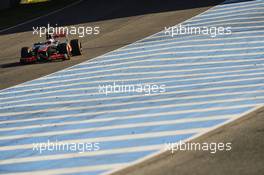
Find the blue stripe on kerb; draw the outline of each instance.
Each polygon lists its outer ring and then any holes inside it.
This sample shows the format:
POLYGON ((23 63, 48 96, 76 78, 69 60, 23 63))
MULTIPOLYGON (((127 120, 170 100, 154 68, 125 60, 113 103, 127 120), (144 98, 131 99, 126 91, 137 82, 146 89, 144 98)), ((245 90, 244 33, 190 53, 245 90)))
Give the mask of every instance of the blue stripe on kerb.
POLYGON ((206 35, 186 35, 170 37, 162 31, 154 35, 91 60, 53 74, 0 91, 0 173, 14 173, 36 171, 65 174, 68 170, 76 174, 101 174, 134 162, 159 151, 165 147, 165 142, 176 142, 190 138, 241 115, 264 103, 264 55, 264 20, 263 15, 264 1, 249 1, 229 0, 224 3, 214 7, 206 12, 182 23, 182 25, 197 26, 231 26, 233 34, 214 37, 206 35), (33 150, 33 143, 47 142, 47 140, 68 142, 81 141, 100 141, 101 147, 100 151, 83 154, 77 152, 61 151, 51 152, 46 150, 41 154, 33 150), (128 84, 149 83, 161 85, 166 85, 166 92, 150 95, 135 93, 98 94, 98 86, 111 84, 114 82, 128 84))

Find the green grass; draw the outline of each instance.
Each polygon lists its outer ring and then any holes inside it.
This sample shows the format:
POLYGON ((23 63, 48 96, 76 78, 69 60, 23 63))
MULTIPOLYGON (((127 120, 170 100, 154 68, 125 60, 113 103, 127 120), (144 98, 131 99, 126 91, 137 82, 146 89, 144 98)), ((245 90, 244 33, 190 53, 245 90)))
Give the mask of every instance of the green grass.
POLYGON ((38 3, 50 1, 51 0, 21 0, 21 4, 27 4, 38 3))
POLYGON ((65 6, 77 0, 66 0, 68 1, 62 0, 49 0, 51 1, 44 0, 44 3, 43 0, 30 0, 32 1, 31 3, 21 4, 16 7, 11 8, 9 9, 5 9, 0 11, 0 30, 6 28, 10 27, 15 25, 26 21, 40 16, 60 8, 65 6), (38 2, 38 3, 35 2, 39 1, 38 2))

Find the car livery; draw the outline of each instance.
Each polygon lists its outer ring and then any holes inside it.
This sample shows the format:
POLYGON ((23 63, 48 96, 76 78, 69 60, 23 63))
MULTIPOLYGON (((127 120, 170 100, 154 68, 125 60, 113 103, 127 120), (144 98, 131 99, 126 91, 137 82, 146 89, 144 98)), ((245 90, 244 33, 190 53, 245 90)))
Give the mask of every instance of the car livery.
POLYGON ((20 63, 24 64, 29 63, 43 62, 47 61, 58 60, 68 60, 73 56, 83 55, 82 54, 82 47, 81 43, 78 39, 74 39, 69 42, 68 41, 67 36, 64 34, 58 34, 48 35, 47 33, 46 38, 46 42, 41 42, 33 44, 32 48, 27 47, 23 47, 21 50, 21 54, 20 63), (59 40, 59 38, 65 38, 65 40, 63 41, 59 40))

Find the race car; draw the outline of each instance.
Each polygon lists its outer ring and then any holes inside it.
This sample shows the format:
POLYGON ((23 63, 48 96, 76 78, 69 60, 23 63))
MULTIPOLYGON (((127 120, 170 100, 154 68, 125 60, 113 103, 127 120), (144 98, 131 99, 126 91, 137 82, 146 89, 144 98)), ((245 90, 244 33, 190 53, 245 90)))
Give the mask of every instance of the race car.
POLYGON ((21 54, 20 63, 25 64, 31 63, 42 62, 57 60, 68 60, 73 56, 77 56, 82 54, 82 47, 81 43, 78 39, 74 39, 69 42, 68 43, 67 35, 62 33, 58 33, 60 34, 54 34, 52 35, 46 34, 46 41, 33 44, 33 47, 29 48, 30 47, 23 47, 21 50, 21 54), (64 39, 63 41, 61 40, 64 39))

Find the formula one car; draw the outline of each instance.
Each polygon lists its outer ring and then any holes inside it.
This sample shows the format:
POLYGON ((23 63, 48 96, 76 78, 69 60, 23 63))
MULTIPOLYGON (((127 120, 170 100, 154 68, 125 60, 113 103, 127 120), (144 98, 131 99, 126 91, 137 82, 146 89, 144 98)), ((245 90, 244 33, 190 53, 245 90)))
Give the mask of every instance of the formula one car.
POLYGON ((32 48, 27 47, 23 47, 21 50, 21 54, 20 63, 24 64, 29 63, 43 62, 47 61, 58 60, 68 60, 73 56, 77 56, 82 54, 82 47, 81 43, 78 39, 74 39, 69 42, 68 41, 66 34, 62 33, 58 33, 60 34, 54 34, 52 35, 46 34, 46 42, 41 42, 33 44, 32 48), (62 38, 64 38, 64 41, 61 41, 62 38))

